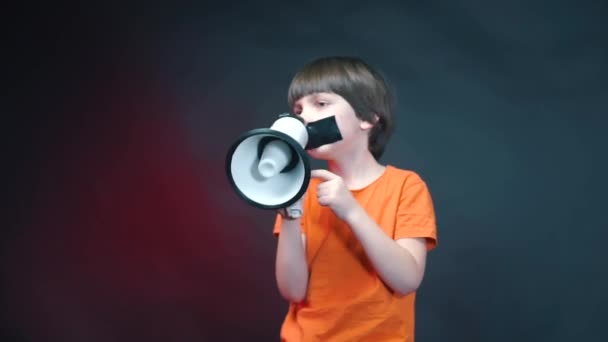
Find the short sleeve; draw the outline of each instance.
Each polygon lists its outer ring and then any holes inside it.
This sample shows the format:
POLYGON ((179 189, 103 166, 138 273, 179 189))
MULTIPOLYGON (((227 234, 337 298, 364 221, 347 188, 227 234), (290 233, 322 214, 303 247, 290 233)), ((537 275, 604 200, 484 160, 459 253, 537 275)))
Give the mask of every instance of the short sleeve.
POLYGON ((421 179, 416 176, 417 180, 405 183, 400 196, 400 201, 397 212, 395 232, 395 239, 408 238, 425 238, 427 242, 427 250, 431 250, 435 248, 437 244, 437 234, 435 212, 432 198, 426 183, 421 179))
POLYGON ((276 236, 278 236, 280 232, 282 221, 282 219, 280 215, 278 213, 275 218, 274 226, 273 230, 273 234, 276 236))

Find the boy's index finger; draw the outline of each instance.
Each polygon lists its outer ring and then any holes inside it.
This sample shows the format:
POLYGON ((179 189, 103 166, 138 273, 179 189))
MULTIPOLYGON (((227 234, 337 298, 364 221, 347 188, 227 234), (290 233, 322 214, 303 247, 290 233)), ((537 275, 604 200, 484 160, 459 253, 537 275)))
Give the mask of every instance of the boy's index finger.
POLYGON ((339 176, 326 170, 320 169, 316 169, 318 170, 312 170, 311 173, 311 177, 314 178, 318 178, 327 181, 339 178, 339 176))

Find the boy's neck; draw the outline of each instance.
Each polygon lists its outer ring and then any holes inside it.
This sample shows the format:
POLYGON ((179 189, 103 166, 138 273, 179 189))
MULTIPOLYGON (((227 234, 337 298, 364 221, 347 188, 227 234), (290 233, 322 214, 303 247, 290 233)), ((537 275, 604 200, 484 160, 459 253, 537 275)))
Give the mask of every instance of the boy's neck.
POLYGON ((344 181, 347 187, 351 190, 357 190, 365 187, 373 182, 382 175, 386 167, 378 162, 369 151, 356 155, 351 155, 343 160, 332 160, 328 161, 328 167, 329 171, 341 177, 344 181))

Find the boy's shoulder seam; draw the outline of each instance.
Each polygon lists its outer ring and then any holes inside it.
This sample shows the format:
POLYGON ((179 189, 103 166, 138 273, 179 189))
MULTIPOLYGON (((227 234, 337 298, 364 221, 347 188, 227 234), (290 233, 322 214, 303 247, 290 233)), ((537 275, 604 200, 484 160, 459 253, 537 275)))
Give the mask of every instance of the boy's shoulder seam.
POLYGON ((396 174, 403 178, 404 181, 409 180, 420 181, 424 182, 424 181, 418 172, 415 171, 410 169, 401 168, 390 165, 389 164, 390 169, 396 174))

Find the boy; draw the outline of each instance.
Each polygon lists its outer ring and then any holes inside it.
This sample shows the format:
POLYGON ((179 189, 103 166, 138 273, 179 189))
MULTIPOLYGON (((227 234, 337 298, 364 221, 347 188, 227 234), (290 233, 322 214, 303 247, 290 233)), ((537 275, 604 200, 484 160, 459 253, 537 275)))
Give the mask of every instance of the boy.
POLYGON ((423 279, 427 252, 437 245, 433 203, 425 182, 414 172, 378 163, 393 129, 390 94, 382 77, 361 59, 348 57, 328 57, 313 61, 296 74, 289 88, 288 101, 294 113, 308 123, 334 115, 343 140, 307 151, 311 157, 327 161, 328 170, 313 170, 307 193, 293 206, 302 208, 302 215, 290 215, 291 210, 279 210, 274 227, 274 234, 278 236, 276 259, 276 280, 281 295, 291 303, 281 329, 281 341, 414 341, 414 316, 415 292, 423 279))

